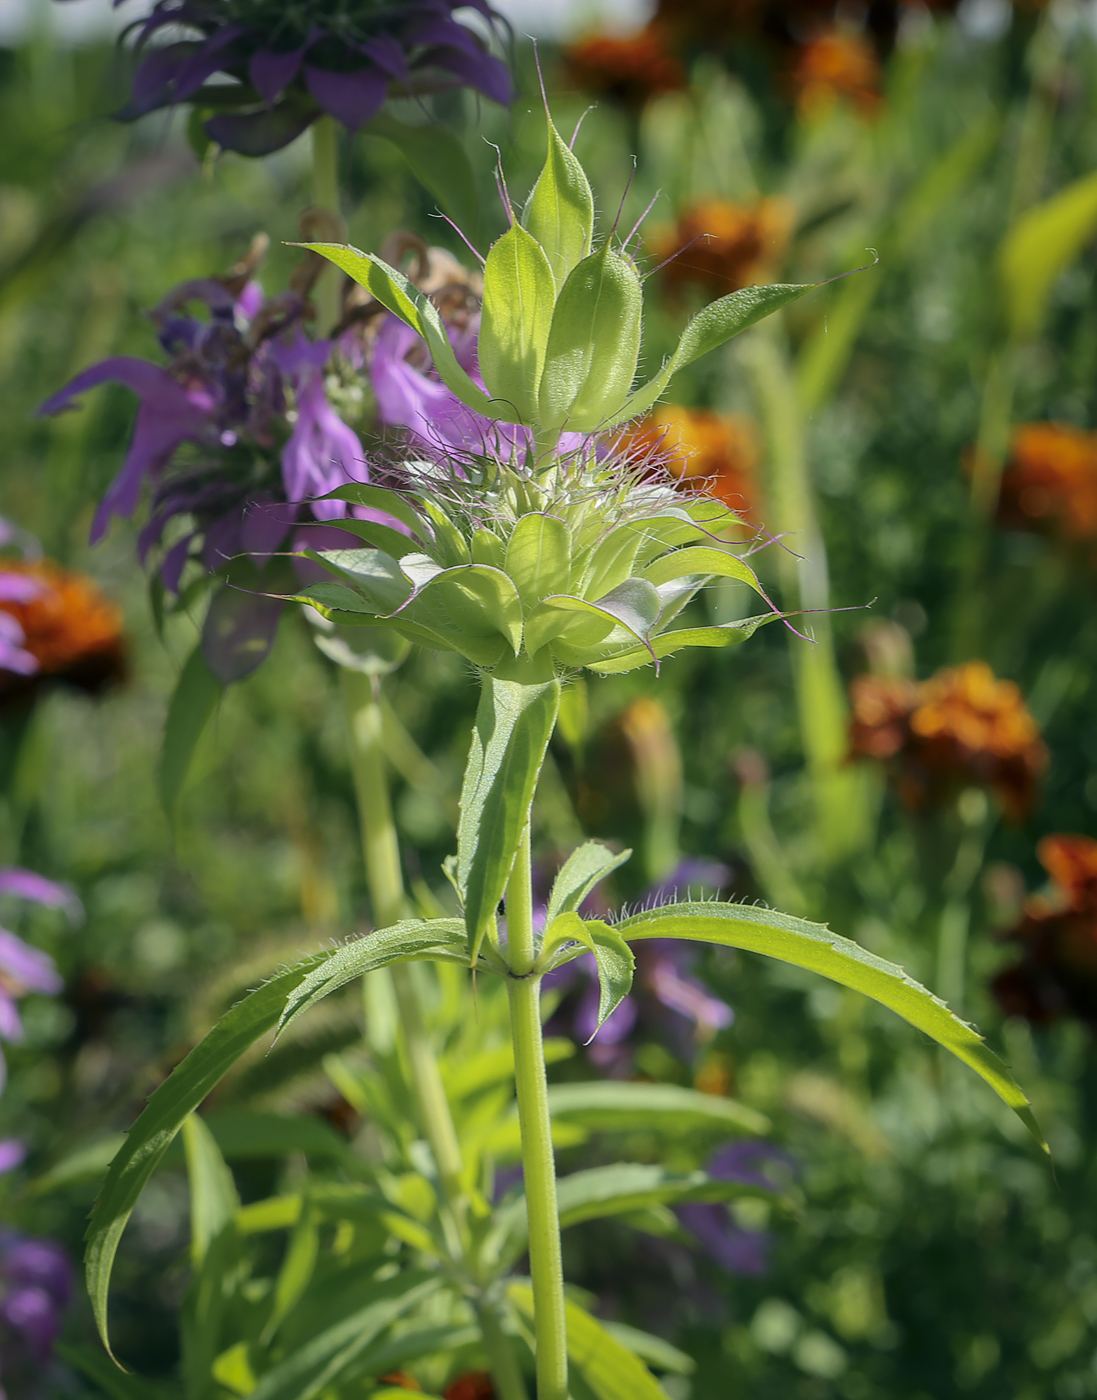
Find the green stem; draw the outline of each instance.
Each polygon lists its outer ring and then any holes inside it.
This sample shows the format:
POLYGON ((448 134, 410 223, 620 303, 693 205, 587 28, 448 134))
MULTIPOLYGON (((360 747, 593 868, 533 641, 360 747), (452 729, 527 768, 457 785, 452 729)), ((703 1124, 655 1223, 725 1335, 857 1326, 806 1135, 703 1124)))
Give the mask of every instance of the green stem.
MULTIPOLYGON (((397 923, 404 913, 404 891, 398 842, 389 796, 382 737, 382 710, 379 697, 379 681, 343 667, 340 674, 351 739, 352 768, 360 820, 363 852, 375 926, 383 928, 397 923)), ((394 964, 390 969, 400 1015, 420 1117, 437 1166, 444 1192, 451 1205, 457 1205, 461 1196, 462 1158, 454 1124, 410 969, 406 965, 394 964)))
POLYGON ((527 824, 507 888, 505 901, 510 969, 509 990, 524 1179, 529 1229, 529 1250, 534 1299, 534 1325, 536 1345, 537 1400, 568 1400, 568 1375, 565 1302, 555 1174, 540 1007, 540 976, 532 974, 536 956, 533 927, 530 830, 527 824))
MULTIPOLYGON (((340 212, 338 173, 338 135, 336 121, 329 116, 322 116, 312 123, 312 195, 315 208, 329 212, 338 219, 340 212)), ((337 323, 340 315, 339 298, 339 283, 336 269, 331 265, 322 271, 316 284, 315 295, 319 334, 326 335, 337 323)))

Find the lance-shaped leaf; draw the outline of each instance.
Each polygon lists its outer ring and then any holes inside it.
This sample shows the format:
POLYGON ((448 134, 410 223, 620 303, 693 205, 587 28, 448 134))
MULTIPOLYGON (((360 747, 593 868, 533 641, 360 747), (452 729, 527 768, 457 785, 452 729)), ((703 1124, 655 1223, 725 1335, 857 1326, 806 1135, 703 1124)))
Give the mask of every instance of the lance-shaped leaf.
POLYGON ((412 620, 401 613, 391 617, 377 614, 361 595, 347 586, 336 583, 321 582, 307 586, 300 593, 286 596, 286 601, 310 605, 325 618, 342 626, 380 627, 394 631, 409 641, 415 642, 427 648, 442 651, 456 651, 453 641, 412 620))
POLYGON ((442 1278, 417 1271, 405 1271, 371 1286, 369 1301, 353 1313, 321 1331, 263 1375, 249 1395, 249 1400, 312 1400, 344 1375, 381 1332, 442 1287, 442 1278))
POLYGON ((599 842, 588 840, 571 853, 555 877, 549 897, 546 915, 546 927, 552 924, 558 915, 571 911, 577 911, 583 902, 599 883, 628 860, 633 852, 629 848, 617 854, 599 842))
POLYGON ((230 1010, 151 1095, 148 1103, 113 1160, 91 1214, 87 1237, 86 1279, 98 1331, 109 1352, 107 1305, 111 1269, 123 1229, 144 1187, 182 1125, 226 1073, 260 1036, 275 1026, 289 996, 317 963, 315 958, 276 976, 230 1010))
POLYGON ((482 318, 478 341, 479 368, 489 393, 495 400, 509 402, 523 422, 532 423, 537 415, 537 397, 555 301, 555 284, 549 262, 539 243, 517 222, 491 246, 485 264, 482 318))
MULTIPOLYGON (((428 522, 407 498, 396 491, 363 483, 348 483, 331 491, 319 499, 325 500, 334 499, 380 511, 392 517, 406 526, 426 544, 431 541, 431 530, 428 522)), ((332 523, 332 529, 347 529, 347 521, 341 520, 332 523)))
POLYGON ((224 687, 207 665, 200 645, 195 647, 184 666, 169 703, 158 765, 158 787, 161 801, 170 821, 174 820, 176 809, 198 745, 224 693, 224 687))
POLYGON ((559 708, 560 686, 557 680, 531 685, 485 677, 461 794, 458 839, 457 882, 464 899, 469 958, 475 964, 482 938, 502 897, 529 814, 536 783, 559 708))
POLYGON ((551 966, 554 951, 566 942, 573 941, 595 955, 599 984, 599 1005, 596 1028, 590 1037, 592 1041, 597 1031, 631 990, 635 967, 635 958, 624 939, 605 923, 597 920, 584 920, 575 912, 567 911, 559 914, 545 930, 542 968, 551 966))
POLYGON ((390 963, 430 959, 463 962, 464 930, 461 921, 452 919, 405 920, 386 929, 378 930, 353 941, 327 957, 313 972, 303 978, 287 998, 278 1025, 279 1034, 314 1005, 349 982, 390 963))
MULTIPOLYGON (((568 1299, 565 1303, 568 1358, 597 1400, 668 1400, 667 1394, 641 1360, 613 1337, 605 1327, 576 1303, 568 1299)), ((522 1316, 532 1321, 534 1311, 533 1288, 524 1282, 515 1282, 508 1285, 507 1296, 522 1316)))
POLYGON ((588 662, 586 668, 599 674, 619 674, 653 663, 654 658, 662 659, 682 649, 691 647, 720 648, 737 645, 750 638, 758 628, 783 616, 776 613, 768 613, 726 624, 681 629, 659 635, 651 639, 649 646, 628 648, 609 657, 588 662))
POLYGON ((717 903, 684 903, 646 911, 626 918, 615 926, 626 939, 673 938, 709 942, 756 952, 817 973, 876 1000, 930 1036, 983 1078, 1018 1116, 1046 1152, 1047 1147, 1027 1099, 1000 1059, 989 1050, 975 1029, 955 1016, 946 1005, 897 966, 882 960, 858 944, 833 933, 826 927, 761 907, 717 903))
POLYGON ((601 1131, 620 1131, 647 1130, 672 1133, 705 1132, 724 1136, 734 1132, 760 1134, 769 1131, 771 1124, 762 1114, 734 1100, 670 1084, 632 1082, 593 1081, 550 1085, 548 1095, 553 1121, 563 1119, 601 1131))
POLYGON ((593 195, 582 165, 560 136, 551 120, 547 117, 548 143, 546 162, 531 194, 524 213, 524 225, 542 247, 549 261, 557 286, 562 286, 572 269, 590 254, 594 220, 593 195))
POLYGON ((818 284, 778 284, 744 288, 719 299, 702 310, 688 323, 674 353, 654 378, 630 396, 623 405, 603 426, 608 429, 646 412, 660 397, 677 371, 814 288, 818 284))
POLYGON ((322 255, 367 289, 389 311, 424 337, 440 377, 453 394, 468 407, 489 418, 510 422, 520 422, 506 404, 493 402, 458 363, 446 329, 436 308, 404 275, 373 254, 364 253, 348 245, 321 243, 304 243, 298 245, 322 255))
POLYGON ((399 559, 410 553, 422 551, 424 542, 389 525, 374 520, 360 520, 347 518, 339 521, 338 527, 340 532, 352 534, 395 559, 399 559))
POLYGON ((557 517, 536 512, 520 516, 507 544, 505 569, 517 588, 526 612, 551 594, 565 591, 568 585, 571 565, 571 542, 569 528, 557 517))
POLYGON ((1016 337, 1034 336, 1039 330, 1056 277, 1078 257, 1097 232, 1097 173, 1091 173, 1068 185, 1046 201, 1022 213, 1006 234, 999 251, 998 266, 1004 289, 1010 328, 1016 337))
POLYGON ((364 549, 308 550, 303 551, 305 557, 318 564, 359 594, 371 610, 379 615, 393 614, 412 594, 412 586, 402 570, 400 563, 381 549, 364 549))
POLYGON ((572 270, 559 293, 548 338, 539 398, 539 419, 550 431, 566 427, 579 432, 597 431, 618 411, 628 395, 638 362, 641 334, 642 294, 640 280, 631 264, 606 243, 599 251, 584 259, 572 270))
POLYGON ((564 644, 579 657, 573 662, 570 655, 562 651, 557 654, 569 664, 583 664, 587 651, 601 643, 615 628, 622 628, 624 632, 643 644, 660 616, 662 605, 656 588, 646 580, 631 578, 595 601, 566 594, 558 594, 545 599, 531 614, 526 623, 526 648, 532 654, 551 641, 564 644))

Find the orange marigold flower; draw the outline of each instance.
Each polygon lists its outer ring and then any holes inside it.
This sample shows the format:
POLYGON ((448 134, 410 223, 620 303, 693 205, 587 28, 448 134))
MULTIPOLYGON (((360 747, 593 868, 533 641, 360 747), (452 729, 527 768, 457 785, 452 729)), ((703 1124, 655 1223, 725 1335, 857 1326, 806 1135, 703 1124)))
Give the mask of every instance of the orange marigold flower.
POLYGON ((592 34, 568 46, 564 51, 564 63, 571 82, 579 89, 596 94, 605 94, 630 107, 641 107, 656 94, 682 89, 686 83, 686 73, 680 61, 668 48, 667 36, 657 25, 652 24, 632 36, 592 34))
POLYGON ((478 1371, 465 1374, 451 1383, 444 1392, 444 1400, 495 1400, 495 1392, 490 1375, 486 1372, 478 1371))
POLYGON ((684 493, 711 495, 741 515, 748 515, 757 503, 757 481, 758 445, 753 423, 744 417, 720 414, 709 410, 692 410, 676 405, 668 405, 658 409, 629 434, 630 445, 667 459, 667 466, 684 493))
POLYGON ((828 113, 840 99, 849 99, 864 116, 874 114, 880 103, 880 64, 872 44, 864 35, 840 30, 832 30, 820 34, 801 47, 788 68, 788 81, 798 110, 802 116, 813 118, 828 113))
POLYGON ((1010 454, 1002 479, 998 518, 1001 524, 1017 528, 1052 528, 1065 538, 1083 541, 1097 541, 1097 434, 1064 424, 1038 422, 1018 426, 1012 434, 1010 454))
POLYGON ((944 670, 919 685, 901 678, 870 676, 856 678, 851 687, 852 711, 851 754, 894 760, 900 791, 911 806, 921 807, 961 785, 985 785, 995 793, 1009 818, 1020 820, 1030 811, 1048 756, 1036 723, 1015 683, 997 679, 985 662, 977 661, 944 670))
POLYGON ((1050 1022, 1065 1014, 1079 1016, 1097 1030, 1097 841, 1082 835, 1056 834, 1042 839, 1036 852, 1052 879, 1053 895, 1029 898, 1021 922, 1003 936, 1024 945, 1020 961, 998 973, 991 987, 1007 1014, 1021 1015, 1039 1025, 1050 1022))
POLYGON ((686 210, 675 226, 656 231, 650 245, 657 258, 667 262, 661 274, 673 290, 692 284, 713 295, 723 295, 750 285, 770 281, 784 254, 792 228, 791 207, 782 199, 764 198, 748 206, 718 199, 705 200, 686 210))
POLYGON ((15 617, 25 633, 24 647, 38 661, 39 671, 29 678, 0 672, 0 695, 22 692, 47 679, 57 679, 95 694, 125 674, 125 652, 121 609, 105 595, 90 577, 63 569, 52 561, 4 560, 5 572, 25 574, 41 586, 27 602, 2 601, 0 608, 15 617))

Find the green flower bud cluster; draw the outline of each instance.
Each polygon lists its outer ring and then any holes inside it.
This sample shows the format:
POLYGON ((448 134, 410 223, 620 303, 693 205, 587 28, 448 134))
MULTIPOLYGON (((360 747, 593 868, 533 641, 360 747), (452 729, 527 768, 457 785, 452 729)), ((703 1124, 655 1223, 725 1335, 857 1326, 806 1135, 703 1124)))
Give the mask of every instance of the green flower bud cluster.
POLYGON ((739 579, 765 597, 751 568, 717 541, 739 518, 723 504, 706 498, 682 498, 669 485, 640 479, 619 461, 600 459, 589 445, 540 476, 516 461, 506 464, 482 458, 478 469, 466 463, 466 478, 442 477, 434 464, 422 464, 421 480, 397 491, 370 485, 349 485, 331 495, 391 517, 393 526, 370 520, 340 520, 337 529, 356 533, 369 547, 305 552, 333 577, 305 588, 296 597, 335 623, 387 628, 432 650, 455 651, 500 678, 538 680, 581 666, 602 674, 632 670, 687 646, 719 647, 740 642, 778 614, 773 611, 729 625, 667 629, 702 585, 714 576, 739 579))
POLYGON ((461 402, 488 418, 531 428, 542 455, 551 451, 562 431, 600 434, 650 409, 678 370, 810 289, 809 285, 752 286, 719 299, 690 320, 674 353, 647 384, 634 388, 642 341, 643 282, 630 257, 613 247, 612 233, 594 249, 594 201, 587 175, 547 114, 548 157, 520 218, 507 206, 512 226, 491 247, 484 264, 484 298, 478 352, 482 389, 458 363, 436 308, 399 272, 375 256, 341 244, 308 244, 368 289, 379 302, 425 338, 440 378, 461 402))

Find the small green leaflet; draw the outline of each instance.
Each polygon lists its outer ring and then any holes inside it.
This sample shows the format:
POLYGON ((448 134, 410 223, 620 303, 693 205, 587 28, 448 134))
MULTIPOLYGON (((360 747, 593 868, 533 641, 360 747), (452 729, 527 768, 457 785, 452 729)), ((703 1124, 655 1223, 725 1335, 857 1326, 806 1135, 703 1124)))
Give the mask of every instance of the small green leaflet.
POLYGON ((594 219, 594 199, 588 180, 580 162, 559 135, 547 113, 548 147, 545 164, 527 204, 524 218, 525 226, 545 251, 557 285, 561 287, 571 270, 590 253, 594 219))
POLYGON ((818 973, 880 1002, 938 1042, 982 1077, 1018 1116, 1045 1152, 1048 1148, 1027 1099, 1000 1059, 987 1048, 979 1034, 897 965, 886 962, 855 943, 831 932, 825 925, 814 924, 767 908, 721 903, 685 903, 648 910, 622 920, 614 926, 626 939, 677 938, 709 942, 756 952, 818 973))
POLYGON ((631 990, 635 967, 635 957, 623 938, 601 920, 583 920, 576 912, 566 911, 558 915, 546 930, 544 938, 544 955, 551 966, 552 952, 567 941, 576 941, 595 956, 600 990, 597 1024, 590 1038, 592 1040, 606 1020, 631 990))
POLYGON ((530 811, 534 791, 559 706, 560 685, 557 680, 531 685, 488 678, 484 679, 461 796, 458 841, 457 881, 464 900, 469 962, 475 965, 482 939, 502 897, 530 811))
POLYGON ((583 902, 598 884, 631 857, 631 849, 616 854, 599 842, 589 840, 572 852, 556 876, 550 893, 546 915, 546 926, 550 925, 560 913, 577 911, 583 902))

